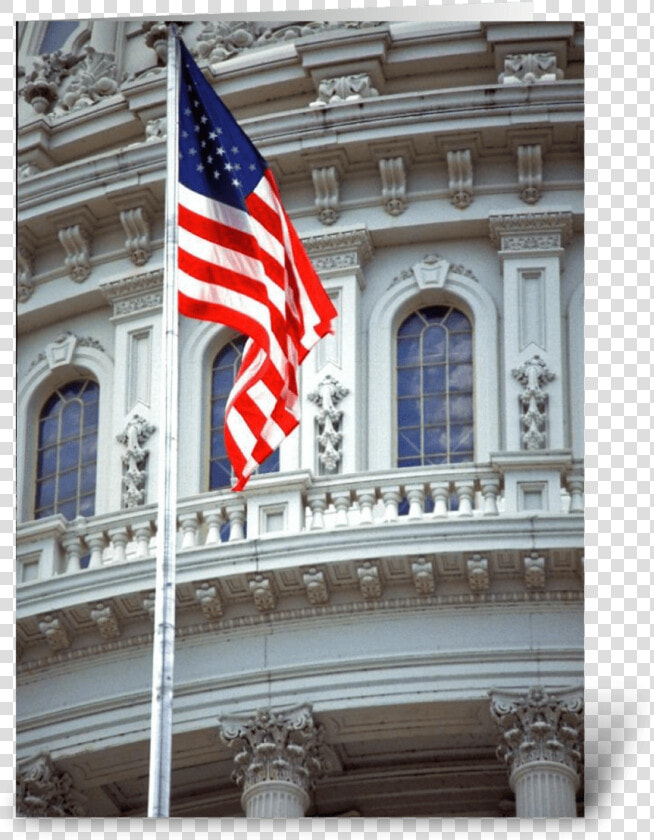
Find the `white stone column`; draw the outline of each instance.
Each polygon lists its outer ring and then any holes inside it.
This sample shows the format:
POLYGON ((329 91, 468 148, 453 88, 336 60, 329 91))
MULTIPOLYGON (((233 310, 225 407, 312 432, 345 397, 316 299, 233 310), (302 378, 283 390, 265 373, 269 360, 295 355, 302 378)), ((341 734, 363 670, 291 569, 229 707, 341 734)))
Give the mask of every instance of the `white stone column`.
POLYGON ((576 793, 579 787, 582 764, 583 724, 583 689, 579 687, 566 690, 546 691, 540 687, 532 687, 527 694, 516 692, 491 691, 491 715, 503 733, 497 756, 508 764, 510 785, 516 796, 516 816, 527 818, 555 818, 576 816, 576 793))
POLYGON ((310 803, 310 792, 317 778, 329 769, 334 762, 333 754, 323 743, 322 727, 314 723, 310 704, 306 704, 279 711, 258 710, 253 716, 243 715, 221 717, 219 723, 221 740, 235 751, 233 780, 244 788, 241 800, 247 818, 273 818, 290 819, 304 817, 310 803))

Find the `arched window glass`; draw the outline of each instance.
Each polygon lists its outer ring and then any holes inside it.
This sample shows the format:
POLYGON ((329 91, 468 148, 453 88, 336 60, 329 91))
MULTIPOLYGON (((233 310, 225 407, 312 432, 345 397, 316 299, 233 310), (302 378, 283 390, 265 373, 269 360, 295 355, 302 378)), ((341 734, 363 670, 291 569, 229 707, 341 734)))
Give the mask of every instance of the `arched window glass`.
MULTIPOLYGON (((231 341, 221 349, 215 357, 212 369, 211 394, 210 454, 209 489, 227 488, 231 485, 232 471, 225 447, 224 436, 224 418, 226 402, 233 385, 240 366, 246 338, 242 336, 231 341)), ((258 474, 270 473, 279 471, 279 451, 275 450, 258 469, 258 474)))
POLYGON ((52 53, 63 47, 66 41, 79 24, 78 20, 61 20, 59 21, 52 21, 47 24, 45 33, 40 45, 39 50, 39 54, 52 53))
POLYGON ((474 460, 473 437, 473 400, 472 333, 470 321, 463 313, 449 306, 431 306, 416 311, 404 320, 399 328, 397 338, 397 463, 399 467, 465 462, 474 460))
POLYGON ((99 385, 91 379, 81 379, 69 383, 57 389, 45 403, 39 418, 35 512, 36 520, 59 512, 70 521, 77 516, 92 516, 95 510, 99 385))

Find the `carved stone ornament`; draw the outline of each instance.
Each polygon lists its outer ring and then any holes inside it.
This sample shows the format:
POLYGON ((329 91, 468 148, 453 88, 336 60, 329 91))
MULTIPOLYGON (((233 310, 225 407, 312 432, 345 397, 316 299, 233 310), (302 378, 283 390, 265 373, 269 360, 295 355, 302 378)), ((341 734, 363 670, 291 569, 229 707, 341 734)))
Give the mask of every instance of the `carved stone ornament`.
POLYGON ((479 555, 472 555, 474 556, 466 561, 466 570, 469 587, 473 593, 480 593, 485 592, 489 589, 490 585, 488 562, 487 558, 483 558, 479 555))
POLYGON ((82 225, 74 224, 58 230, 58 238, 66 253, 65 264, 73 281, 77 283, 82 283, 89 277, 91 270, 90 254, 91 244, 89 233, 82 225))
POLYGON ((145 272, 129 277, 100 284, 100 288, 106 298, 113 306, 113 313, 114 317, 136 313, 147 309, 161 307, 163 298, 163 272, 160 268, 149 272, 145 272))
POLYGON ((220 619, 223 613, 223 607, 215 584, 211 584, 207 582, 204 582, 195 587, 195 597, 201 607, 204 617, 208 620, 215 620, 220 619))
POLYGON ((547 396, 543 390, 544 385, 555 378, 555 374, 550 371, 542 358, 536 354, 531 359, 527 360, 518 368, 512 370, 512 376, 524 387, 520 397, 522 411, 520 422, 523 429, 521 439, 523 447, 528 450, 537 450, 546 448, 547 440, 546 428, 547 410, 547 396))
POLYGON ((133 508, 143 504, 145 500, 145 485, 147 474, 146 468, 148 453, 142 446, 154 432, 156 428, 139 415, 135 414, 128 420, 125 430, 116 436, 116 440, 126 447, 126 452, 122 457, 123 469, 123 488, 122 503, 125 508, 133 508))
POLYGON ((147 121, 145 128, 145 132, 146 142, 152 142, 166 139, 167 133, 166 117, 160 117, 147 121))
POLYGON ((545 761, 563 764, 578 774, 582 769, 583 729, 583 693, 581 688, 562 691, 546 690, 541 687, 532 687, 526 695, 515 692, 491 692, 491 716, 501 730, 501 743, 497 751, 498 758, 506 763, 512 773, 519 767, 535 762, 545 761))
POLYGON ((339 191, 340 187, 337 169, 332 166, 311 169, 315 193, 315 204, 320 221, 326 225, 331 225, 340 217, 339 191))
POLYGON ((504 60, 504 70, 499 76, 498 81, 505 85, 528 85, 540 82, 553 82, 563 78, 563 71, 557 67, 556 53, 522 53, 507 55, 504 60))
POLYGON ((471 150, 465 150, 447 151, 447 160, 450 198, 453 205, 459 209, 464 209, 469 206, 473 199, 473 172, 471 150))
POLYGON ((382 203, 387 213, 394 216, 399 215, 406 209, 408 202, 406 195, 406 177, 404 161, 402 157, 379 159, 379 167, 382 184, 382 203))
POLYGON ((222 716, 219 720, 221 740, 236 753, 234 757, 235 769, 231 778, 247 792, 248 788, 266 781, 282 781, 290 783, 307 792, 313 788, 317 779, 332 768, 336 762, 324 742, 323 727, 313 721, 312 708, 308 703, 293 708, 274 712, 263 709, 258 710, 254 716, 222 716))
POLYGON ((18 765, 17 770, 16 811, 18 817, 41 818, 82 817, 86 816, 86 804, 87 798, 73 787, 72 777, 67 773, 59 771, 48 754, 42 753, 18 765))
POLYGON ((542 195, 542 152, 540 144, 518 146, 517 150, 518 178, 520 189, 520 199, 527 204, 536 204, 542 195))
POLYGON ((19 182, 32 177, 40 173, 41 171, 40 167, 36 164, 30 161, 20 164, 19 163, 17 175, 19 182))
POLYGON ((20 93, 38 114, 46 114, 58 100, 58 90, 61 83, 71 72, 75 65, 82 61, 84 56, 77 56, 71 53, 63 54, 59 51, 49 54, 45 54, 35 58, 33 70, 26 77, 26 82, 20 93))
POLYGON ((163 21, 144 21, 141 25, 141 30, 145 36, 145 42, 147 47, 154 50, 157 56, 158 63, 164 66, 167 62, 168 38, 168 24, 163 21))
POLYGON ((339 77, 324 79, 319 83, 318 98, 308 105, 312 108, 324 108, 330 105, 341 104, 360 101, 367 98, 378 97, 379 93, 373 85, 370 75, 366 73, 358 73, 339 77))
POLYGON ((34 286, 32 281, 33 273, 33 260, 34 256, 32 250, 19 243, 16 250, 17 262, 17 301, 23 303, 29 300, 33 292, 34 286))
POLYGON ((137 266, 143 266, 149 259, 152 252, 150 237, 151 233, 150 216, 146 208, 139 206, 130 209, 122 210, 120 214, 120 220, 126 235, 125 247, 131 261, 137 266))
POLYGON ((89 45, 74 67, 69 73, 69 80, 63 85, 56 105, 54 109, 54 114, 61 114, 92 106, 101 100, 118 92, 116 60, 113 54, 99 52, 89 45))
POLYGON ((111 640, 119 637, 121 632, 117 617, 111 605, 100 602, 96 604, 91 608, 90 613, 91 618, 97 626, 101 636, 105 640, 111 640))
POLYGON ((363 267, 372 256, 373 252, 372 240, 367 229, 362 228, 353 230, 337 231, 310 236, 303 238, 303 243, 317 272, 352 268, 357 269, 363 267))
POLYGON ((435 579, 432 562, 423 557, 411 563, 411 568, 413 580, 416 591, 419 595, 432 595, 435 591, 435 579))
POLYGON ((530 212, 502 215, 490 215, 489 224, 491 242, 501 251, 530 251, 557 250, 562 248, 571 240, 573 233, 572 213, 566 211, 548 213, 530 212))
POLYGON ((79 336, 67 330, 58 334, 30 364, 30 370, 43 361, 47 361, 48 365, 51 370, 64 364, 70 364, 78 347, 89 347, 105 353, 105 348, 98 340, 88 336, 79 336))
POLYGON ((532 552, 531 555, 524 557, 525 581, 526 587, 530 590, 544 590, 546 579, 545 562, 545 557, 539 556, 538 552, 532 552))
POLYGON ((377 599, 381 597, 382 591, 382 585, 378 567, 369 561, 365 561, 361 566, 357 567, 357 575, 359 579, 359 583, 362 596, 367 600, 377 599))
POLYGON ((45 638, 53 652, 57 652, 67 649, 70 645, 70 640, 63 625, 58 618, 50 614, 43 616, 39 622, 39 629, 45 638))
POLYGON ((324 572, 312 568, 303 573, 303 582, 305 586, 307 599, 311 604, 316 605, 327 603, 329 599, 329 593, 325 579, 324 572))
POLYGON ((283 43, 320 32, 343 28, 352 29, 367 28, 377 26, 379 22, 365 21, 351 21, 327 22, 317 21, 288 24, 273 24, 268 22, 220 21, 203 22, 203 28, 192 51, 198 59, 205 59, 211 64, 219 63, 238 55, 245 50, 283 43))
POLYGON ((315 403, 319 408, 317 416, 318 431, 317 440, 319 453, 317 457, 327 472, 335 472, 341 459, 341 453, 339 449, 342 439, 342 434, 339 429, 343 413, 341 409, 336 408, 336 404, 349 393, 348 389, 342 385, 339 381, 330 375, 326 375, 319 384, 316 390, 308 394, 308 399, 315 403))
POLYGON ((276 596, 271 578, 257 574, 249 582, 249 586, 255 606, 260 612, 265 613, 274 611, 276 604, 276 596))
POLYGON ((468 277, 477 282, 477 278, 471 270, 460 264, 451 263, 438 254, 429 254, 422 261, 404 270, 390 282, 388 289, 406 280, 414 279, 421 289, 430 288, 443 288, 450 273, 468 277))

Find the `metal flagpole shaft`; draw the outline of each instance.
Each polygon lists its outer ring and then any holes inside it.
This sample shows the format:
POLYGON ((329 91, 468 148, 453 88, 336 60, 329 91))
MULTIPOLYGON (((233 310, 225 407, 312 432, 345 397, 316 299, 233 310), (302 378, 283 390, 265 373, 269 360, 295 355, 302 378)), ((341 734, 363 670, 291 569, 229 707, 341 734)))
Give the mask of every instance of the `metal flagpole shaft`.
POLYGON ((165 203, 166 223, 165 229, 162 334, 161 429, 159 464, 156 571, 150 754, 148 805, 148 817, 168 817, 170 800, 175 613, 175 570, 178 428, 178 310, 176 272, 178 149, 178 62, 179 48, 174 25, 170 23, 168 34, 167 83, 167 158, 165 203))

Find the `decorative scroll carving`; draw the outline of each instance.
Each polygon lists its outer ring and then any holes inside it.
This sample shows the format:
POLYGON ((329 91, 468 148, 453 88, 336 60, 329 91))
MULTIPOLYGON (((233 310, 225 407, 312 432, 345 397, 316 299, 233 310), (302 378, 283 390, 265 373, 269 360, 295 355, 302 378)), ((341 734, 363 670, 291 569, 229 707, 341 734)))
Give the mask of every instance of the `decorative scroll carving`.
POLYGON ((317 21, 278 25, 262 22, 222 21, 203 22, 203 28, 192 51, 200 59, 205 59, 211 64, 222 62, 235 56, 246 50, 291 41, 304 36, 335 29, 357 29, 377 26, 380 22, 364 21, 351 21, 327 22, 317 21))
POLYGON ((73 787, 72 777, 67 773, 59 771, 48 754, 42 753, 24 762, 17 767, 17 782, 16 805, 17 816, 37 818, 85 817, 86 813, 85 807, 87 798, 73 787))
POLYGON ((147 309, 161 306, 163 297, 162 283, 163 279, 163 272, 160 268, 154 271, 146 272, 122 279, 100 284, 101 290, 114 309, 113 313, 114 317, 129 314, 147 309))
POLYGON ((143 445, 157 428, 136 413, 128 420, 125 430, 120 434, 116 436, 116 440, 126 447, 126 453, 121 457, 124 469, 122 503, 124 508, 133 508, 143 504, 145 500, 145 483, 147 475, 146 467, 148 454, 147 450, 143 449, 143 445))
POLYGON ((311 171, 316 196, 315 203, 320 221, 327 226, 332 224, 340 217, 339 192, 339 179, 336 167, 328 166, 329 167, 315 168, 311 171))
POLYGON ((540 144, 518 146, 517 150, 518 178, 520 188, 520 199, 527 204, 536 204, 542 195, 542 152, 540 144))
POLYGON ((539 556, 538 552, 532 552, 531 555, 524 557, 525 583, 526 587, 530 590, 540 590, 544 589, 546 580, 545 563, 545 557, 539 556))
POLYGON ((18 244, 16 251, 18 272, 17 273, 17 301, 23 303, 30 299, 33 292, 34 286, 32 281, 33 273, 33 262, 34 256, 33 251, 22 244, 18 244))
POLYGON ((325 468, 327 472, 335 472, 341 459, 339 448, 342 438, 342 434, 339 429, 343 411, 336 408, 336 404, 349 393, 348 389, 342 385, 339 381, 330 375, 326 375, 319 384, 316 390, 308 394, 308 398, 320 408, 317 416, 318 430, 317 442, 319 447, 319 461, 325 468))
POLYGON ((126 235, 125 247, 132 262, 137 266, 142 266, 149 260, 152 251, 150 240, 151 229, 149 212, 143 207, 140 206, 120 211, 120 220, 126 235))
POLYGON ((223 611, 223 607, 216 585, 204 582, 195 587, 195 597, 199 604, 206 619, 209 620, 216 620, 222 617, 223 611))
POLYGON ((367 561, 357 568, 357 575, 359 579, 359 583, 362 596, 366 599, 376 599, 382 596, 382 584, 380 579, 379 570, 377 566, 369 561, 367 561))
POLYGON ((557 67, 557 59, 555 53, 524 53, 507 55, 504 60, 504 70, 498 77, 499 83, 506 85, 528 85, 540 82, 553 82, 563 78, 563 71, 557 67))
POLYGON ((84 56, 77 56, 70 53, 66 54, 58 51, 35 58, 33 71, 26 78, 26 83, 20 92, 23 97, 34 109, 39 114, 45 114, 51 109, 58 99, 58 89, 63 79, 67 77, 76 64, 83 60, 84 56))
POLYGON ((466 150, 447 151, 447 160, 449 183, 449 190, 452 204, 459 209, 464 209, 469 206, 473 199, 473 174, 471 150, 466 150))
POLYGON ((379 167, 382 184, 382 202, 385 206, 386 212, 394 216, 402 214, 407 207, 408 201, 406 195, 406 177, 404 161, 402 157, 379 159, 379 167))
POLYGON ((583 693, 581 688, 564 691, 547 691, 540 687, 532 687, 526 695, 515 692, 491 692, 491 716, 500 728, 502 740, 497 752, 498 758, 506 763, 512 773, 519 767, 535 762, 546 761, 563 764, 579 775, 582 768, 583 731, 583 693))
POLYGON ((435 579, 432 562, 423 557, 411 563, 411 568, 415 589, 419 595, 432 595, 435 591, 435 579))
POLYGON ((147 122, 145 128, 146 142, 152 142, 165 139, 167 135, 167 125, 165 117, 161 117, 152 119, 147 122))
POLYGON ((474 556, 466 561, 466 570, 469 587, 473 593, 481 593, 487 591, 490 585, 488 562, 487 558, 483 558, 479 555, 472 555, 474 556))
POLYGON ((275 712, 259 709, 254 716, 222 716, 219 720, 221 740, 236 753, 234 759, 235 768, 231 778, 246 791, 254 785, 269 781, 283 781, 293 784, 307 792, 313 788, 317 779, 337 766, 337 759, 324 742, 323 727, 313 721, 312 708, 308 703, 292 708, 275 712))
POLYGON ((531 359, 527 360, 518 368, 512 370, 512 375, 524 388, 520 396, 522 411, 520 421, 524 431, 521 437, 523 447, 528 450, 537 450, 546 448, 547 439, 546 430, 547 396, 543 390, 544 385, 555 378, 555 374, 550 371, 542 358, 538 355, 534 355, 531 359))
POLYGON ((257 574, 249 582, 249 586, 256 608, 261 612, 272 612, 276 606, 276 599, 272 581, 270 577, 257 574))
POLYGON ((77 62, 73 70, 69 72, 70 80, 67 84, 65 91, 60 94, 58 102, 54 110, 54 114, 60 114, 92 106, 103 98, 118 93, 116 61, 113 54, 99 52, 89 45, 77 62))
POLYGON ((312 568, 303 573, 303 582, 305 586, 307 599, 311 604, 315 605, 327 603, 329 599, 329 594, 323 571, 312 568))
POLYGON ((55 652, 67 649, 70 645, 70 641, 64 627, 58 618, 48 613, 39 620, 39 628, 41 632, 45 637, 51 649, 55 652))
POLYGON ((366 73, 359 73, 339 77, 324 79, 319 82, 318 98, 308 105, 313 108, 323 108, 329 105, 360 101, 366 98, 378 97, 379 93, 373 85, 370 75, 366 73))
POLYGON ((426 255, 422 261, 404 270, 390 282, 388 289, 405 280, 414 279, 422 289, 427 288, 442 288, 445 284, 450 273, 466 276, 478 282, 477 278, 471 270, 460 264, 449 263, 446 259, 437 254, 426 255))
POLYGON ((101 635, 104 640, 111 640, 119 637, 121 632, 117 617, 111 605, 99 602, 90 610, 90 617, 96 624, 101 635))
POLYGON ((90 254, 90 237, 84 227, 77 224, 58 230, 58 238, 66 253, 65 263, 74 282, 82 284, 89 276, 91 271, 90 254))

